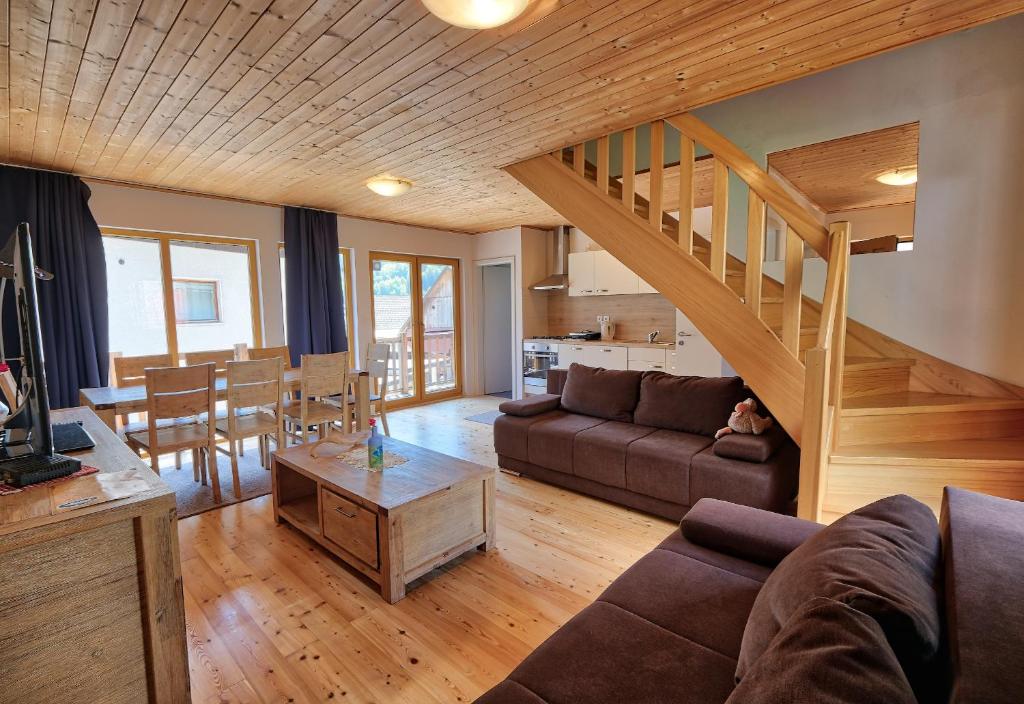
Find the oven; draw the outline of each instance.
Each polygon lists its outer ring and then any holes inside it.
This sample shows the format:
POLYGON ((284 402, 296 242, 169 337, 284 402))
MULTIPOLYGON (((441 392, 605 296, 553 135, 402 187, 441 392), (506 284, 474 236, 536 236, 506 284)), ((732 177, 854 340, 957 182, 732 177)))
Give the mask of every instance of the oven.
POLYGON ((526 341, 523 345, 523 362, 524 384, 536 393, 536 387, 541 387, 542 391, 546 390, 548 371, 558 366, 558 356, 557 345, 552 343, 526 341))

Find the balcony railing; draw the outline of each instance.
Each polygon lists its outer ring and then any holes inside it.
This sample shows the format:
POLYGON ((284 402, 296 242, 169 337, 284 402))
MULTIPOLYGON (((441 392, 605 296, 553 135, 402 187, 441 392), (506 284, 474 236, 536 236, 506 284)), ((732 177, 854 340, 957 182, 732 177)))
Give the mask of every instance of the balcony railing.
MULTIPOLYGON (((428 331, 424 336, 423 355, 423 378, 426 394, 456 388, 455 351, 455 335, 454 330, 428 331)), ((378 339, 378 342, 389 344, 389 358, 387 382, 387 396, 392 399, 413 396, 415 392, 415 370, 417 362, 414 355, 412 333, 408 332, 397 338, 385 339, 378 339)))

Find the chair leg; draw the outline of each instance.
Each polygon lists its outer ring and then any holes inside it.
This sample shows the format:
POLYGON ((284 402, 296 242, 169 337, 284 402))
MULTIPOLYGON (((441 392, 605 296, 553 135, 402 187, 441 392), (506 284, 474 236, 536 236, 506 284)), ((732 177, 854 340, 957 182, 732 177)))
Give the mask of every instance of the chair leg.
POLYGON ((232 484, 236 500, 241 500, 241 491, 238 464, 238 454, 236 451, 236 445, 241 443, 230 443, 230 453, 232 476, 232 484))
POLYGON ((204 486, 208 486, 208 477, 207 464, 208 460, 206 456, 206 450, 203 448, 199 448, 199 463, 201 474, 201 484, 204 486))
POLYGON ((309 427, 306 423, 304 418, 303 420, 302 431, 302 443, 307 445, 308 441, 308 431, 309 427))
POLYGON ((211 443, 207 452, 207 462, 209 469, 209 476, 213 491, 213 498, 215 503, 219 503, 222 501, 221 490, 219 481, 216 451, 216 445, 211 443))
POLYGON ((191 452, 192 456, 192 464, 193 468, 194 480, 196 483, 200 483, 200 451, 194 447, 191 452))
POLYGON ((151 447, 149 451, 150 458, 150 462, 152 470, 158 475, 160 474, 159 459, 158 452, 151 447))
POLYGON ((237 443, 239 456, 245 457, 244 456, 244 440, 239 440, 237 443))
POLYGON ((379 417, 384 431, 385 436, 390 437, 390 435, 386 413, 381 409, 379 413, 379 417))
POLYGON ((179 451, 175 453, 175 470, 181 470, 182 466, 182 453, 183 452, 179 451))

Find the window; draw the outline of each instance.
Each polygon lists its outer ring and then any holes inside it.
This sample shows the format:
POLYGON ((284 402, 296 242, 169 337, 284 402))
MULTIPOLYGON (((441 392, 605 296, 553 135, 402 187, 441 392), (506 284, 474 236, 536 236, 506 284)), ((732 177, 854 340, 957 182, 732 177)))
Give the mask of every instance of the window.
POLYGON ((174 304, 177 324, 220 323, 220 318, 218 287, 218 281, 205 281, 186 279, 173 279, 174 304))
MULTIPOLYGON (((338 252, 341 275, 341 289, 345 313, 346 334, 350 351, 355 349, 354 322, 354 307, 351 292, 353 287, 352 280, 352 270, 351 265, 352 249, 341 247, 338 252)), ((287 309, 286 286, 285 257, 284 243, 279 243, 279 249, 283 314, 283 322, 287 336, 287 309)))
POLYGON ((169 353, 176 359, 179 353, 228 348, 240 343, 262 346, 261 310, 258 296, 256 242, 252 240, 103 228, 108 284, 109 338, 110 350, 126 356, 169 353))

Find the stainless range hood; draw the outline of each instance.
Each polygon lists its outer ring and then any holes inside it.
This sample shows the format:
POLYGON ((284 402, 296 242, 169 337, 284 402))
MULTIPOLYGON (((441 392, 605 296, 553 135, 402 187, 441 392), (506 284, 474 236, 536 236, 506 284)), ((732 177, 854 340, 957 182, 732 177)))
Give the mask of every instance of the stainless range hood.
POLYGON ((542 291, 563 290, 568 288, 569 226, 559 226, 553 233, 554 240, 553 245, 552 268, 547 277, 529 287, 533 290, 542 291))

